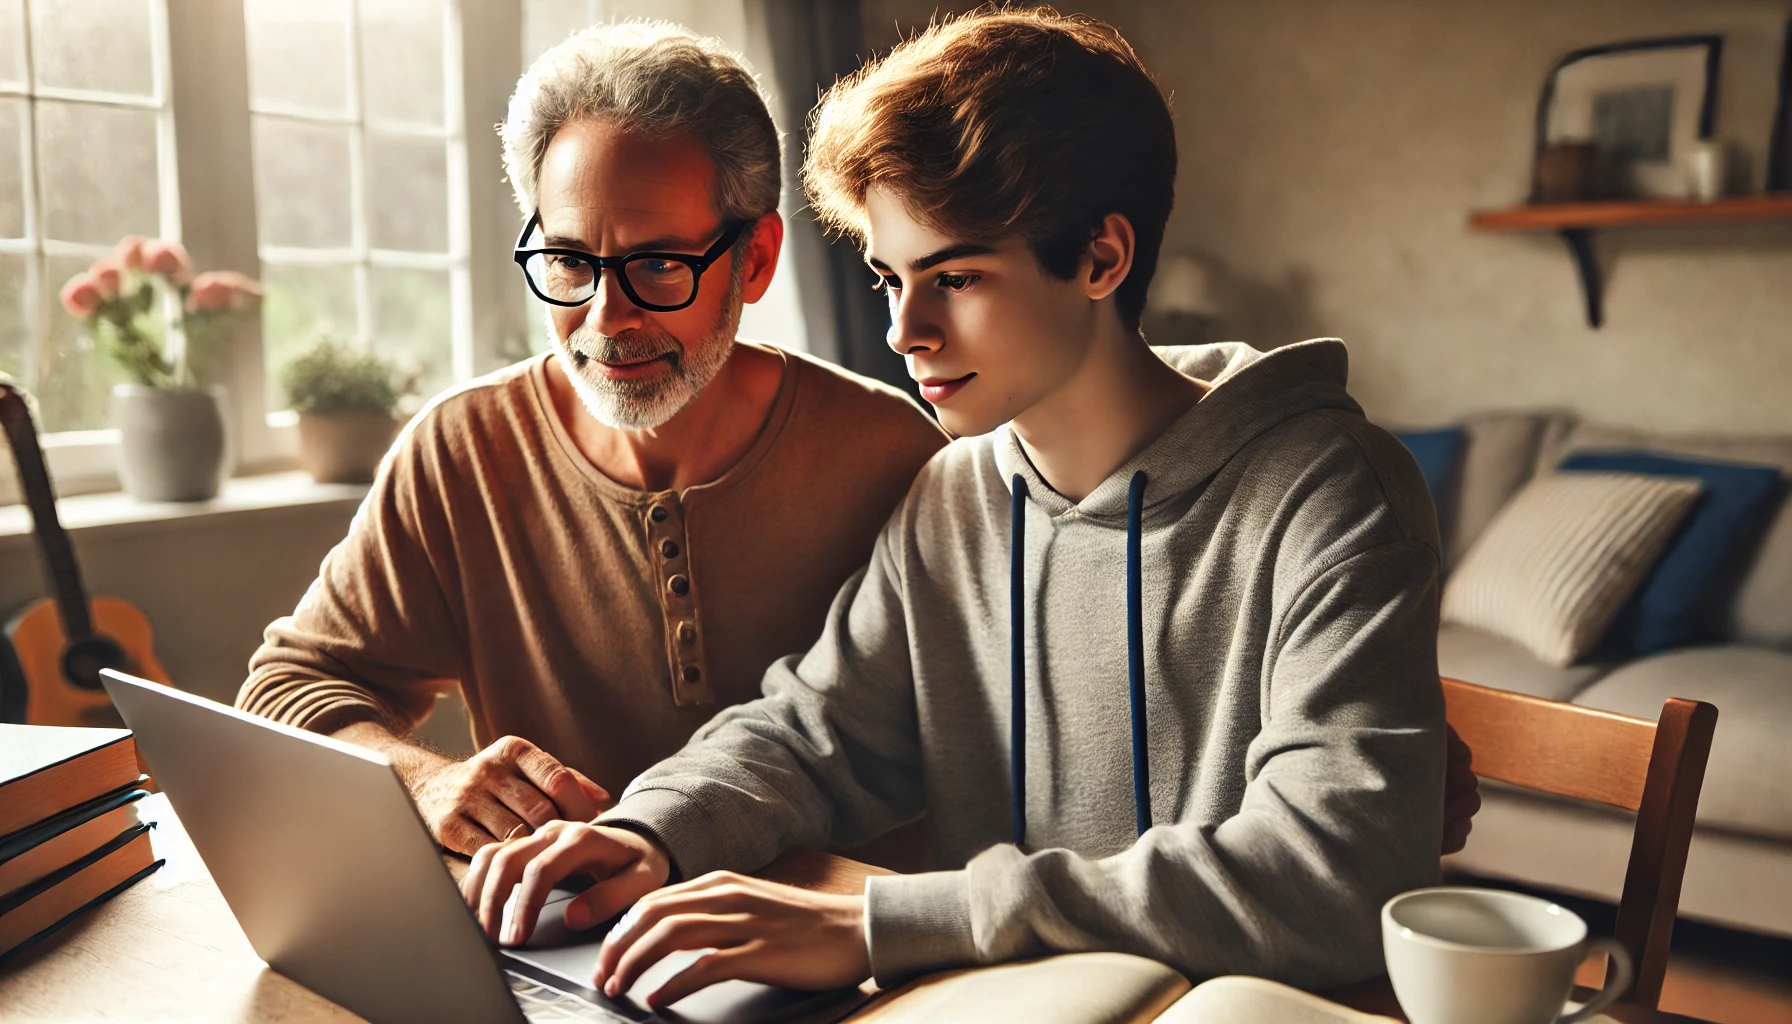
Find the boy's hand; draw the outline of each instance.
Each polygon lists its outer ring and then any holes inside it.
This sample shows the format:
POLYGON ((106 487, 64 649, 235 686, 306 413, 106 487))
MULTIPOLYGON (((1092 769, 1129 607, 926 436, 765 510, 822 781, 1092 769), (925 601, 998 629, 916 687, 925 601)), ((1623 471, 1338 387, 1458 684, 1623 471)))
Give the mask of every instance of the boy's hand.
POLYGON ((1480 809, 1481 799, 1478 793, 1478 780, 1471 770, 1472 751, 1453 728, 1447 726, 1446 780, 1442 853, 1446 855, 1458 852, 1465 847, 1467 838, 1472 828, 1472 817, 1480 809))
POLYGON ((609 919, 665 883, 670 871, 669 857, 657 843, 635 832, 579 822, 553 821, 528 836, 482 847, 476 852, 462 884, 462 894, 490 939, 517 946, 530 938, 539 913, 554 885, 575 873, 594 876, 598 883, 567 903, 564 922, 572 929, 585 929, 609 919), (513 889, 517 897, 507 928, 499 934, 513 889))
POLYGON ((863 896, 823 894, 727 872, 713 872, 698 879, 648 894, 613 928, 601 948, 592 983, 614 999, 629 990, 645 971, 671 952, 713 948, 648 996, 648 1006, 657 1010, 719 981, 738 979, 803 990, 824 990, 860 983, 871 974, 865 934, 863 896))

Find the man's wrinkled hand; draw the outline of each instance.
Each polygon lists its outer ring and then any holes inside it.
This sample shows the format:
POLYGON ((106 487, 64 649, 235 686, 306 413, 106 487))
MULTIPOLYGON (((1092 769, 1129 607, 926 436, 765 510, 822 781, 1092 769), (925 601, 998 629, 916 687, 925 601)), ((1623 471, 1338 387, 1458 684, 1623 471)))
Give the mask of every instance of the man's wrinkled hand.
POLYGON ((517 833, 533 831, 559 819, 582 821, 591 819, 611 804, 610 795, 600 786, 519 736, 504 736, 465 761, 444 762, 412 781, 413 799, 436 841, 453 852, 470 855, 485 846, 517 833))
POLYGON ((1446 855, 1462 851, 1472 827, 1472 817, 1481 807, 1481 798, 1478 792, 1478 781, 1471 769, 1472 751, 1453 728, 1447 727, 1447 740, 1444 819, 1442 852, 1446 855))
POLYGON ((592 984, 614 998, 626 993, 650 967, 675 950, 708 950, 645 999, 656 1010, 717 982, 738 979, 795 989, 822 990, 858 984, 871 972, 865 929, 864 896, 824 894, 728 872, 714 872, 697 879, 648 894, 613 928, 601 946, 592 984))
POLYGON ((613 917, 665 883, 670 873, 670 858, 657 843, 635 832, 579 822, 555 821, 528 836, 486 846, 478 850, 462 883, 462 894, 490 939, 509 945, 520 945, 528 940, 543 905, 555 884, 577 873, 595 877, 598 883, 566 903, 565 922, 572 929, 587 929, 613 917), (515 890, 516 898, 506 927, 505 908, 515 890))

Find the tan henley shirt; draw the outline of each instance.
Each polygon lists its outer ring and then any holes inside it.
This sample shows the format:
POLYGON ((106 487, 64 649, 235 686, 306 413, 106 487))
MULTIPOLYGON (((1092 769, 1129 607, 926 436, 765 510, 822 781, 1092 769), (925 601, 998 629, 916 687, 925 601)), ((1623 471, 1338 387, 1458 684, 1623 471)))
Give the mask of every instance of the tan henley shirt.
POLYGON ((237 699, 238 707, 299 727, 327 733, 357 720, 381 720, 404 732, 421 722, 445 687, 460 685, 481 747, 506 733, 526 738, 617 794, 644 769, 676 750, 721 707, 756 698, 765 669, 778 657, 807 650, 819 635, 826 610, 845 580, 868 560, 875 537, 921 467, 946 441, 938 426, 901 392, 815 360, 774 349, 785 360, 781 383, 760 437, 722 478, 681 491, 637 492, 604 476, 580 453, 550 405, 542 356, 477 380, 434 403, 406 429, 349 529, 292 615, 270 624, 237 699))

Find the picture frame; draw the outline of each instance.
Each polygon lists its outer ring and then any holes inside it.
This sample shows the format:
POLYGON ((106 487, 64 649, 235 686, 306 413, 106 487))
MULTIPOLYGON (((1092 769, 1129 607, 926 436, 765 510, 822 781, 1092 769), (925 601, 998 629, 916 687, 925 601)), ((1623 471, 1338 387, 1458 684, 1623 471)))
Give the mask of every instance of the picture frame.
POLYGON ((1788 18, 1778 81, 1778 100, 1770 139, 1765 186, 1767 192, 1792 191, 1792 18, 1788 18))
MULTIPOLYGON (((1644 39, 1580 49, 1567 54, 1551 70, 1538 103, 1535 133, 1535 157, 1540 159, 1547 146, 1568 143, 1595 143, 1599 153, 1595 192, 1596 198, 1684 198, 1687 194, 1687 159, 1694 144, 1713 138, 1724 36, 1705 34, 1644 39)), ((1540 189, 1534 162, 1533 195, 1540 189)))

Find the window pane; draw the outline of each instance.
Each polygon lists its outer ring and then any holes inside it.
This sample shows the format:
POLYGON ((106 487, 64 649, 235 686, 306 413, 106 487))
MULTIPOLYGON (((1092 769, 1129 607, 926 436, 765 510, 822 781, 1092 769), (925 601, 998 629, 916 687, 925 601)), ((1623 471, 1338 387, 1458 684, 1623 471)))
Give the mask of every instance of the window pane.
POLYGON ((23 85, 26 77, 23 48, 24 26, 23 0, 0 0, 0 83, 23 85))
POLYGON ((291 405, 277 384, 279 370, 325 335, 351 343, 358 333, 355 295, 354 272, 351 266, 312 266, 263 263, 264 302, 262 306, 264 361, 269 376, 268 409, 281 411, 291 405))
POLYGON ((251 103, 301 107, 327 113, 347 115, 347 56, 348 52, 347 7, 343 0, 247 0, 245 7, 246 39, 251 103))
POLYGON ((125 234, 136 233, 152 236, 159 234, 156 115, 151 111, 104 107, 86 104, 39 101, 36 106, 38 141, 38 175, 44 197, 43 230, 46 237, 64 241, 110 244, 125 234))
POLYGON ((154 95, 150 0, 42 0, 29 4, 33 64, 38 85, 96 90, 145 96, 154 95))
POLYGON ((268 245, 313 248, 346 247, 352 243, 349 168, 349 129, 342 126, 320 125, 270 117, 256 117, 253 124, 255 189, 261 242, 268 245))
MULTIPOLYGON (((41 408, 43 432, 102 428, 108 425, 108 398, 111 386, 124 378, 114 365, 97 351, 82 324, 62 310, 55 296, 64 281, 87 267, 86 261, 63 258, 47 259, 48 274, 40 290, 41 308, 45 310, 47 332, 37 356, 33 389, 41 408)), ((159 336, 159 322, 154 328, 159 336)))
POLYGON ((524 0, 522 29, 523 59, 525 66, 532 64, 546 50, 564 40, 572 33, 588 26, 592 20, 587 0, 524 0))
POLYGON ((26 302, 29 284, 28 261, 33 257, 11 254, 0 254, 0 374, 11 376, 22 383, 26 381, 26 341, 31 335, 27 318, 26 302))
POLYGON ((369 130, 365 145, 370 246, 376 248, 445 253, 448 247, 446 159, 445 144, 435 139, 380 135, 369 130))
POLYGON ((450 289, 448 272, 374 267, 371 271, 376 339, 374 349, 397 364, 402 374, 417 377, 416 391, 429 397, 453 383, 450 289))
POLYGON ((444 124, 444 0, 360 0, 363 109, 367 118, 375 121, 390 120, 438 125, 444 124))
POLYGON ((0 98, 0 237, 19 238, 24 237, 24 171, 23 167, 25 100, 18 98, 0 98))

